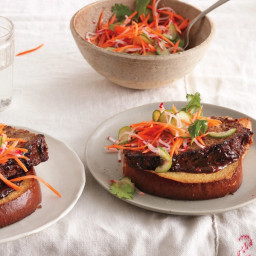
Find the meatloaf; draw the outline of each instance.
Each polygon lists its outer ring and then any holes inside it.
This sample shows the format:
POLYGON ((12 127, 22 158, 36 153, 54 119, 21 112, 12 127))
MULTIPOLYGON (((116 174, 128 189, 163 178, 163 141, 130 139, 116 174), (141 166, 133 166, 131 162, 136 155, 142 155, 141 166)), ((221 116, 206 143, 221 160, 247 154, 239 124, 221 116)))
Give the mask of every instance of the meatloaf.
MULTIPOLYGON (((171 169, 168 171, 176 172, 207 173, 215 172, 236 161, 243 155, 246 150, 248 145, 251 144, 253 134, 250 130, 239 123, 237 119, 233 119, 228 117, 212 117, 223 122, 218 126, 208 128, 209 133, 210 131, 219 132, 226 131, 232 128, 236 128, 236 132, 232 135, 226 138, 213 138, 207 135, 204 139, 205 147, 200 149, 194 142, 192 145, 188 145, 186 151, 180 152, 176 155, 173 156, 171 169)), ((155 168, 161 164, 160 156, 154 153, 149 153, 143 154, 142 152, 134 151, 124 150, 124 155, 129 166, 133 168, 148 170, 155 170, 155 168)))
MULTIPOLYGON (((32 166, 35 166, 42 162, 47 161, 49 157, 48 154, 48 148, 45 139, 44 135, 39 134, 35 134, 23 129, 17 129, 7 125, 4 129, 4 133, 10 138, 20 138, 25 140, 25 142, 19 142, 18 147, 27 149, 29 151, 24 155, 30 159, 27 160, 23 159, 21 160, 29 170, 32 166)), ((6 178, 10 179, 15 177, 24 175, 24 171, 17 163, 14 159, 10 159, 5 163, 0 165, 0 173, 4 175, 6 178)), ((12 188, 8 187, 0 180, 0 198, 11 191, 12 191, 12 188)))

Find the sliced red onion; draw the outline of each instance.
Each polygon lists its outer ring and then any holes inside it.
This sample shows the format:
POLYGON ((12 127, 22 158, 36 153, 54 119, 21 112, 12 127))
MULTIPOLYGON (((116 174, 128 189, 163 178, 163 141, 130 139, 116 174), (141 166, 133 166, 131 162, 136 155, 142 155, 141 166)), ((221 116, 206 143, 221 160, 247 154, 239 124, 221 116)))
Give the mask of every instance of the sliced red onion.
MULTIPOLYGON (((177 51, 183 52, 185 50, 183 48, 179 47, 177 47, 177 51)), ((168 47, 169 52, 171 52, 172 53, 174 49, 174 47, 170 47, 169 49, 168 47)))
POLYGON ((168 30, 165 26, 160 25, 158 26, 160 30, 161 28, 162 33, 169 31, 168 30))
POLYGON ((184 139, 182 144, 183 146, 183 148, 187 148, 187 141, 189 140, 185 139, 184 139))
POLYGON ((205 146, 198 142, 199 141, 195 138, 193 141, 194 142, 201 148, 205 148, 205 146))
POLYGON ((124 25, 127 25, 131 20, 126 14, 125 17, 126 19, 124 21, 124 25))
POLYGON ((118 48, 119 47, 121 46, 119 45, 124 46, 128 44, 124 41, 119 39, 117 39, 114 41, 115 43, 114 47, 118 48))
POLYGON ((159 149, 155 147, 151 144, 149 144, 151 143, 147 144, 149 150, 154 153, 159 154, 159 149))
POLYGON ((110 148, 109 147, 108 152, 113 153, 117 153, 119 150, 115 148, 110 148))
POLYGON ((161 0, 157 0, 155 6, 155 15, 157 15, 158 14, 157 9, 157 7, 159 3, 161 0))
POLYGON ((161 139, 158 140, 159 142, 160 143, 166 147, 169 148, 170 146, 171 145, 167 142, 165 142, 161 139))
POLYGON ((118 150, 118 162, 121 162, 122 158, 122 150, 118 150))
POLYGON ((160 103, 159 108, 159 110, 161 113, 165 111, 164 104, 162 103, 164 102, 160 103))
POLYGON ((166 11, 164 10, 169 11, 176 13, 171 7, 162 7, 157 10, 159 10, 166 11))
POLYGON ((158 45, 162 51, 163 49, 164 51, 164 49, 159 39, 158 41, 158 45))
POLYGON ((150 38, 150 36, 149 32, 145 29, 143 27, 142 31, 145 35, 146 34, 147 37, 150 38))
POLYGON ((23 156, 20 154, 15 152, 11 152, 8 154, 18 157, 23 156))
POLYGON ((106 138, 110 141, 114 143, 118 143, 118 140, 115 139, 110 136, 109 136, 106 138))
POLYGON ((141 48, 137 47, 139 48, 131 48, 124 50, 127 52, 134 52, 141 51, 142 48, 140 47, 141 48))
POLYGON ((137 134, 133 132, 129 131, 125 131, 127 132, 123 132, 122 135, 128 135, 130 137, 136 137, 142 141, 144 141, 144 139, 137 134))

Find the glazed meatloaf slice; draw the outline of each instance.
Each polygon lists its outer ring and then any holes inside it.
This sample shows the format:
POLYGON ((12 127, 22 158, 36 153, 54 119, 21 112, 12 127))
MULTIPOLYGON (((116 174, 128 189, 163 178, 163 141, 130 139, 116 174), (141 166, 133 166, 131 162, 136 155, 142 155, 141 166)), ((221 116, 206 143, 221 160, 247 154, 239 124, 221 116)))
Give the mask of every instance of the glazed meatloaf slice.
MULTIPOLYGON (((173 156, 171 169, 169 171, 177 172, 206 173, 214 172, 222 169, 229 164, 238 160, 243 155, 247 148, 252 142, 253 133, 247 128, 240 124, 238 120, 227 117, 212 117, 222 121, 221 125, 215 127, 211 127, 207 130, 218 132, 226 131, 232 128, 236 128, 236 132, 232 135, 226 138, 213 138, 207 135, 204 139, 206 146, 203 148, 199 148, 194 142, 192 145, 188 145, 187 150, 178 154, 173 156)), ((148 170, 155 170, 156 167, 160 165, 160 156, 154 153, 148 153, 144 154, 141 152, 124 150, 124 156, 128 165, 133 168, 148 170)))
MULTIPOLYGON (((4 133, 10 138, 20 138, 25 140, 25 142, 19 142, 18 147, 27 149, 29 151, 24 155, 30 159, 28 160, 22 159, 22 161, 28 169, 33 166, 35 166, 42 162, 47 161, 49 157, 48 154, 48 148, 45 139, 44 135, 31 133, 27 130, 21 129, 17 129, 8 125, 4 129, 4 133)), ((10 159, 4 164, 0 164, 0 173, 4 175, 8 179, 23 175, 24 173, 23 169, 18 165, 14 159, 10 159)), ((5 184, 0 180, 0 188, 5 187, 5 184)))

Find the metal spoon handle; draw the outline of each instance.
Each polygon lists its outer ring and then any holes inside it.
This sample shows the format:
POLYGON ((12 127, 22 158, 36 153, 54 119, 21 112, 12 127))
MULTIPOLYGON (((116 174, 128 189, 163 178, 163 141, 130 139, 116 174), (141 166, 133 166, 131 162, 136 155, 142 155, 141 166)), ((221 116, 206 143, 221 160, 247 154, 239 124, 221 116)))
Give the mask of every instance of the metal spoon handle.
MULTIPOLYGON (((227 2, 231 0, 220 0, 218 1, 214 4, 202 12, 196 17, 192 20, 188 27, 186 33, 187 31, 187 35, 188 35, 191 28, 198 20, 202 18, 208 13, 221 5, 222 5, 227 2)), ((188 42, 187 42, 185 47, 183 48, 186 48, 188 44, 188 42)))
POLYGON ((190 23, 189 27, 193 26, 193 24, 197 22, 197 21, 203 17, 208 13, 216 8, 230 0, 220 0, 218 1, 214 4, 205 10, 199 15, 190 23))

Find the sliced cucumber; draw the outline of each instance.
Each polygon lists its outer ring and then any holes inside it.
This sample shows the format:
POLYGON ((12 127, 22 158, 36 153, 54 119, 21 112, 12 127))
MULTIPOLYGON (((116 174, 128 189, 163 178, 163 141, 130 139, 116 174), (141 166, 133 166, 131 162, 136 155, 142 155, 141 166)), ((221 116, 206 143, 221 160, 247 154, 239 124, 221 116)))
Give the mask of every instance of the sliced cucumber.
POLYGON ((166 172, 171 168, 172 163, 172 159, 167 151, 161 147, 158 147, 159 151, 159 153, 161 160, 161 165, 156 168, 155 171, 155 172, 159 173, 166 172))
POLYGON ((210 132, 207 134, 211 137, 216 138, 225 138, 232 135, 236 132, 236 128, 232 128, 226 131, 220 132, 210 132))
POLYGON ((152 119, 156 122, 159 120, 161 113, 159 110, 155 110, 152 114, 152 119))
MULTIPOLYGON (((173 115, 174 111, 170 109, 166 109, 165 111, 161 113, 159 120, 159 122, 167 123, 168 114, 166 114, 166 112, 171 113, 172 113, 173 115)), ((172 123, 172 120, 171 121, 172 123)))
POLYGON ((156 53, 154 52, 146 52, 145 56, 149 56, 156 55, 156 53))
POLYGON ((178 38, 178 33, 176 29, 174 24, 172 23, 171 23, 169 28, 168 33, 170 40, 176 40, 177 36, 178 38))
MULTIPOLYGON (((191 114, 188 113, 184 111, 181 111, 177 113, 176 116, 181 119, 190 124, 192 123, 191 118, 191 114)), ((186 126, 182 124, 182 127, 184 127, 186 126)))
POLYGON ((144 42, 152 44, 154 42, 149 38, 148 37, 146 34, 143 33, 141 34, 140 35, 141 38, 144 42))
POLYGON ((111 47, 106 47, 105 49, 111 51, 113 51, 117 48, 111 47))
POLYGON ((131 131, 131 127, 129 126, 125 126, 121 128, 120 129, 118 135, 119 144, 124 144, 128 142, 129 134, 126 134, 126 132, 130 132, 131 131))
POLYGON ((161 44, 161 47, 159 46, 156 47, 156 54, 159 55, 169 55, 170 54, 168 50, 165 46, 161 44))
POLYGON ((180 41, 178 46, 182 48, 183 48, 185 44, 185 40, 181 38, 180 37, 180 41))

